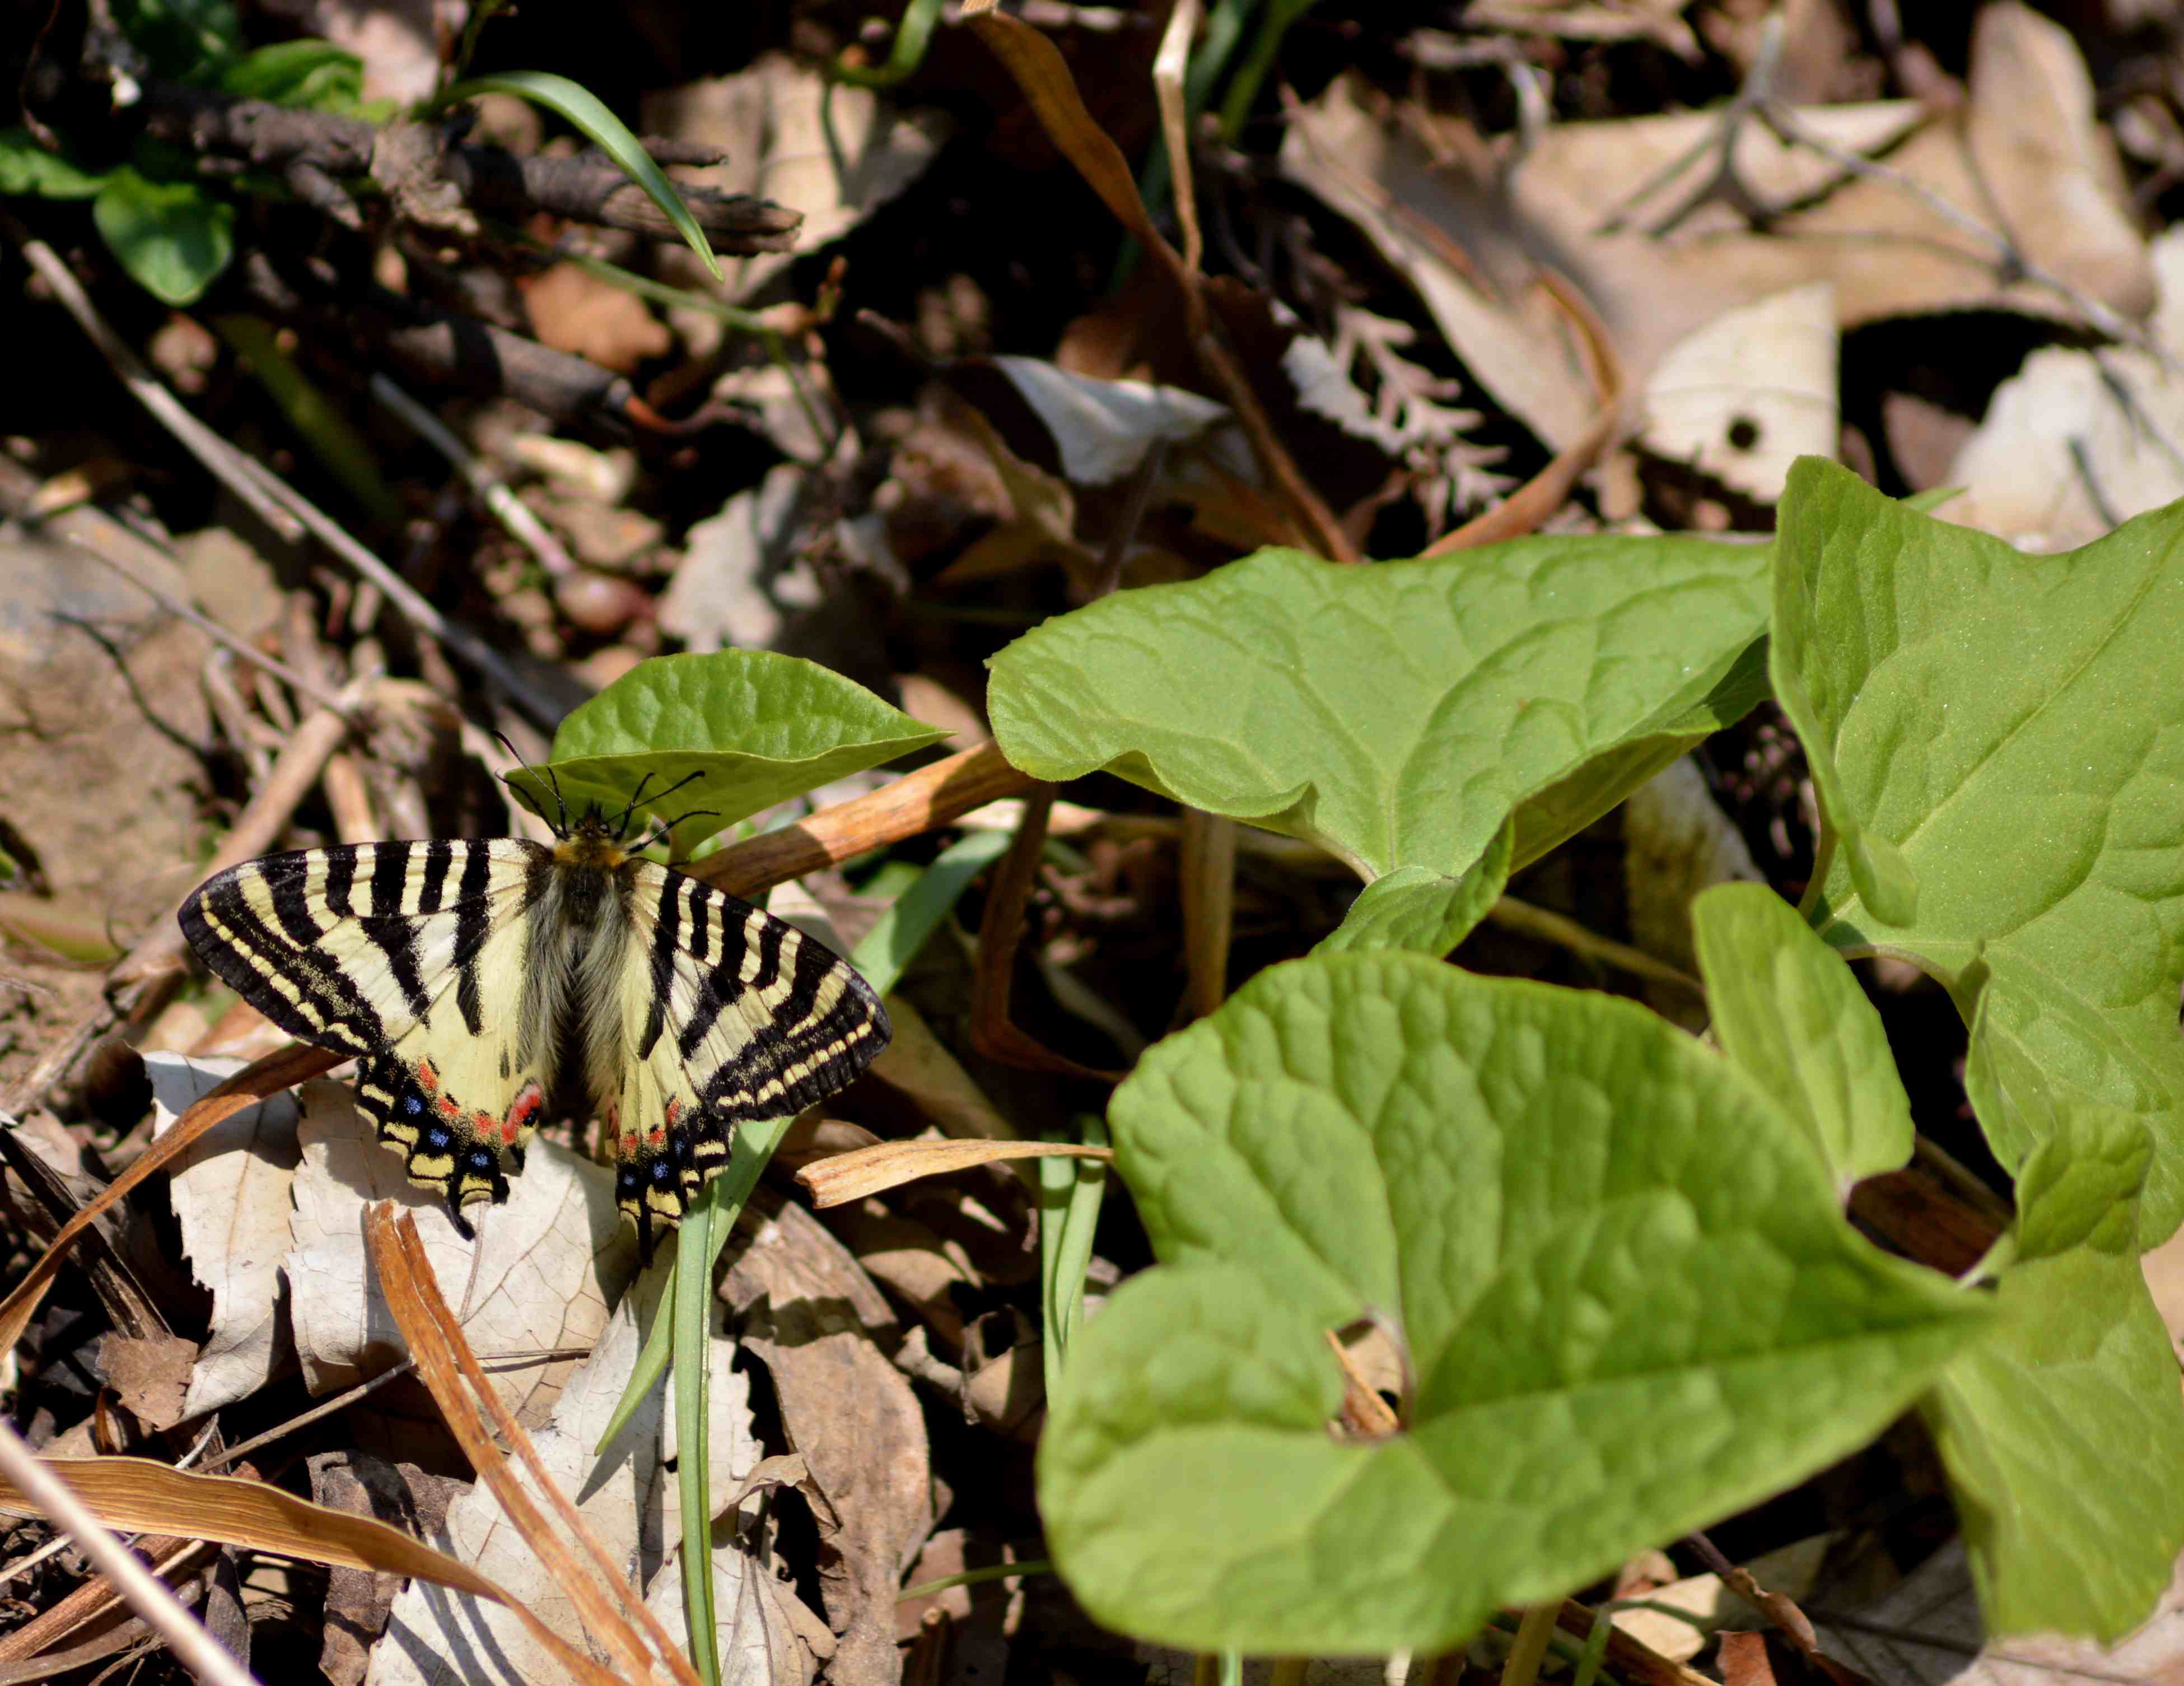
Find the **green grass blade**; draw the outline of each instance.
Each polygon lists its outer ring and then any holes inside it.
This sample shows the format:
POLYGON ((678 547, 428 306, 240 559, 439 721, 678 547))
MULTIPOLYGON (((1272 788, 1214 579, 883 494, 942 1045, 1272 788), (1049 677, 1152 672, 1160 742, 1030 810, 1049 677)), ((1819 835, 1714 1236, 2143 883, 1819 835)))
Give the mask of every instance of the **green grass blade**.
MULTIPOLYGON (((1045 1326, 1042 1347, 1044 1375, 1050 1398, 1060 1380, 1069 1346, 1083 1323, 1084 1287, 1106 1181, 1106 1166, 1096 1161, 1057 1156, 1037 1161, 1039 1175, 1042 1302, 1045 1326)), ((1085 1146, 1106 1147, 1109 1141, 1104 1120, 1089 1115, 1079 1119, 1079 1132, 1085 1146)), ((1050 1132, 1050 1139, 1067 1139, 1063 1132, 1050 1132)))
POLYGON ((722 1211, 725 1178, 714 1181, 688 1208, 678 1233, 675 1276, 673 1400, 677 1428, 677 1477, 682 1535, 681 1555, 687 1629, 691 1656, 705 1686, 719 1686, 709 1503, 710 1449, 706 1430, 712 1260, 716 1255, 716 1235, 724 1241, 733 1216, 722 1211))
POLYGON ((511 71, 465 80, 444 91, 426 109, 434 109, 486 92, 501 92, 527 99, 560 114, 609 155, 656 204, 703 261, 715 281, 722 279, 719 263, 705 233, 674 185, 644 150, 633 133, 591 92, 568 78, 538 71, 511 71))
POLYGON ((878 994, 884 996, 894 988, 908 965, 978 874, 1007 850, 1011 838, 1008 832, 973 832, 941 852, 911 885, 889 906, 853 952, 851 961, 878 994))
MULTIPOLYGON (((779 1119, 742 1125, 736 1131, 727 1169, 707 1186, 700 1202, 711 1201, 716 1210, 725 1212, 725 1221, 716 1223, 706 1247, 709 1275, 705 1293, 710 1295, 710 1270, 723 1248, 735 1219, 792 1119, 779 1119)), ((661 1304, 629 1383, 595 1449, 603 1452, 626 1425, 638 1404, 661 1379, 671 1361, 673 1343, 671 1338, 677 1297, 672 1280, 665 1287, 661 1304)))

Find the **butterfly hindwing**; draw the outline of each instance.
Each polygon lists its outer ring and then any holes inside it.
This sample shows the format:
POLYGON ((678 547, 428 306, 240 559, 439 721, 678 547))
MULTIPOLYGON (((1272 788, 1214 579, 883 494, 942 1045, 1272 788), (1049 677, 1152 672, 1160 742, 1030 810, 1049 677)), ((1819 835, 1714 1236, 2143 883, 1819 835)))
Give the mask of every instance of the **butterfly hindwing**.
POLYGON ((376 843, 286 853, 243 863, 215 875, 187 898, 180 918, 186 936, 214 971, 273 1023, 303 1040, 360 1059, 357 1098, 382 1141, 404 1153, 410 1181, 441 1192, 465 1235, 465 1203, 505 1198, 507 1167, 521 1170, 522 1149, 543 1107, 551 1050, 515 1005, 526 998, 532 907, 553 863, 550 851, 521 840, 376 843))
POLYGON ((677 1222, 690 1198, 727 1164, 733 1131, 738 1124, 789 1117, 847 1084, 887 1045, 891 1032, 877 995, 850 964, 782 920, 686 874, 635 859, 629 908, 634 928, 616 990, 624 1047, 619 1097, 610 1103, 605 1117, 617 1164, 617 1201, 648 1245, 653 1225, 677 1222))

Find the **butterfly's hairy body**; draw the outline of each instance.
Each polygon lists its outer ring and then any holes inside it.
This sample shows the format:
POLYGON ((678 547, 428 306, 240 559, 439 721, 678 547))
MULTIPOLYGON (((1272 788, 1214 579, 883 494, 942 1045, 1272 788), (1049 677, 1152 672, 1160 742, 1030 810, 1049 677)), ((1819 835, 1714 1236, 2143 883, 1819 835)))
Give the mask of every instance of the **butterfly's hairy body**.
POLYGON ((468 1235, 465 1206, 505 1199, 531 1134, 557 1098, 601 1118, 617 1165, 616 1198, 649 1256, 655 1226, 675 1224, 692 1196, 726 1164, 739 1124, 789 1116, 850 1080, 889 1041, 887 1019, 871 990, 847 963, 766 913, 622 848, 621 830, 593 812, 561 829, 551 846, 517 839, 368 844, 269 857, 217 874, 185 902, 181 923, 197 952, 249 1002, 293 1036, 357 1057, 359 1104, 384 1142, 404 1153, 410 1181, 443 1194, 458 1228, 468 1235))
POLYGON ((622 1024, 613 1011, 584 1011, 586 1003, 614 1003, 632 940, 632 875, 622 870, 632 857, 573 840, 557 845, 534 868, 530 930, 543 953, 527 955, 517 1017, 518 1064, 538 1068, 547 1095, 580 1074, 582 1099, 603 1111, 620 1094, 624 1055, 622 1024), (577 1070, 567 1069, 573 1055, 577 1070))

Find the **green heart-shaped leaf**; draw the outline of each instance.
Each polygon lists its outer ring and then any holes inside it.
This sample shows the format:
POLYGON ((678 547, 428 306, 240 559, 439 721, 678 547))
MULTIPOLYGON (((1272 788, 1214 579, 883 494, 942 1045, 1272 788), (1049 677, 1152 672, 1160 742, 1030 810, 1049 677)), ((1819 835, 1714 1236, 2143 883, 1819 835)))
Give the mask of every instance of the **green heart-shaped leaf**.
POLYGON ((1075 1348, 1039 1451, 1039 1502, 1055 1558, 1077 1594, 1102 1623, 1183 1646, 1306 1655, 1448 1649, 1497 1607, 1559 1596, 1641 1549, 1772 1493, 1865 1440, 1904 1406, 1984 1320, 1974 1298, 1870 1248, 1842 1222, 1825 1167, 1796 1125, 1727 1063, 1637 1007, 1603 997, 1469 974, 1411 953, 1350 953, 1298 961, 1262 973, 1211 1018, 1156 1046, 1116 1094, 1111 1113, 1118 1159, 1162 1263, 1119 1291, 1075 1348), (1329 1421, 1342 1389, 1326 1335, 1368 1318, 1391 1331, 1413 1377, 1403 1431, 1377 1441, 1336 1438, 1329 1421))
POLYGON ((2112 1108, 2081 1106, 2061 1109, 2026 1162, 2016 1191, 2020 1212, 1997 1287, 1998 1319, 1948 1365, 1922 1410, 1951 1477, 1988 1632, 1997 1635, 2062 1631, 2113 1642, 2148 1616, 2168 1587, 2184 1537, 2184 1412, 2170 1338, 2137 1264, 2138 1197, 2153 1149, 2143 1124, 2112 1108))
POLYGON ((1717 1037, 1725 1054, 1799 1121, 1826 1158, 1842 1195, 1860 1179, 1900 1168, 1911 1158, 1915 1130, 1882 1023, 1840 955, 1819 939, 1791 907, 1763 885, 1726 884, 1705 890, 1692 905, 1694 940, 1717 1037))
POLYGON ((1486 914, 1507 888, 1517 826, 1513 821, 1498 832, 1483 857, 1459 877, 1451 878, 1420 867, 1403 866, 1366 885, 1347 911, 1340 925, 1318 945, 1316 952, 1326 953, 1357 949, 1400 948, 1440 957, 1452 951, 1486 914))
MULTIPOLYGON (((2076 552, 2042 557, 1903 509, 1835 465, 1808 460, 1793 468, 1780 509, 1774 665, 1780 694, 1805 744, 1837 843, 1810 909, 1814 927, 1836 948, 1907 957, 1946 984, 1968 1020, 1975 1012, 2054 1088, 2058 1102, 2120 1107, 2148 1125, 2156 1146, 2141 1211, 2148 1246, 2184 1221, 2184 1046, 2176 1019, 2184 974, 2184 505, 2151 512, 2076 552)), ((2033 1142, 1990 1139, 2004 1167, 2015 1170, 2033 1142)))
MULTIPOLYGON (((1769 565, 1765 549, 1699 540, 1594 536, 1531 539, 1443 558, 1346 568, 1292 550, 1265 550, 1195 581, 1117 593, 1038 628, 994 658, 988 703, 997 740, 1012 763, 1041 778, 1062 781, 1102 768, 1182 802, 1321 844, 1370 879, 1409 864, 1453 877, 1477 860, 1513 808, 1608 751, 1686 727, 1764 628, 1769 565)), ((1568 804, 1596 814, 1628 789, 1568 795, 1568 804)))
POLYGON ((551 764, 553 784, 532 769, 511 779, 541 814, 558 818, 554 784, 573 815, 592 804, 617 813, 642 784, 647 793, 638 809, 666 818, 700 814, 676 827, 671 846, 678 851, 764 807, 937 741, 947 734, 911 718, 850 679, 808 661, 760 651, 728 650, 655 658, 641 663, 566 717, 556 734, 551 764), (660 796, 689 779, 662 806, 660 796))
POLYGON ((232 257, 234 208, 187 181, 152 181, 125 165, 109 174, 92 203, 93 222, 130 276, 164 302, 179 307, 195 303, 232 257))

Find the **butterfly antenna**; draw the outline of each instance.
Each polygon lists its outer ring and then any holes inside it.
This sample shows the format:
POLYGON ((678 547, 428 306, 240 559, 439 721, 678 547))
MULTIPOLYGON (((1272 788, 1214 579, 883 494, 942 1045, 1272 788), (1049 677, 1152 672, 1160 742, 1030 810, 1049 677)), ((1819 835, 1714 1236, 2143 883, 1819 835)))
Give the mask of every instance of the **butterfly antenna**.
POLYGON ((559 816, 558 834, 566 837, 571 828, 566 803, 551 766, 549 762, 535 770, 544 778, 555 797, 559 816))
MULTIPOLYGON (((655 796, 650 806, 655 809, 676 792, 704 776, 704 768, 695 770, 664 789, 655 796)), ((618 838, 626 834, 630 815, 638 797, 633 796, 629 808, 626 809, 616 834, 618 838)), ((644 785, 653 775, 649 773, 639 784, 638 795, 641 796, 644 785)), ((668 823, 670 829, 680 821, 668 823)), ((649 846, 640 844, 639 848, 649 846)))
POLYGON ((649 771, 640 779, 615 828, 615 836, 618 839, 626 835, 635 808, 642 798, 645 787, 655 775, 649 771))
MULTIPOLYGON (((553 791, 560 816, 560 824, 555 828, 557 835, 566 835, 569 829, 567 807, 549 764, 535 767, 526 762, 504 734, 496 731, 493 735, 522 771, 541 777, 553 791)), ((501 775, 502 780, 525 806, 544 818, 536 804, 506 775, 501 775)))
POLYGON ((688 819, 707 817, 721 817, 716 811, 691 811, 662 824, 660 829, 642 842, 632 846, 631 852, 639 852, 668 838, 676 828, 688 819))

